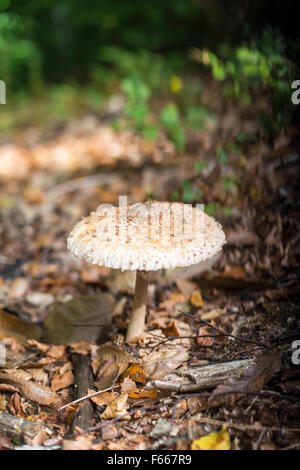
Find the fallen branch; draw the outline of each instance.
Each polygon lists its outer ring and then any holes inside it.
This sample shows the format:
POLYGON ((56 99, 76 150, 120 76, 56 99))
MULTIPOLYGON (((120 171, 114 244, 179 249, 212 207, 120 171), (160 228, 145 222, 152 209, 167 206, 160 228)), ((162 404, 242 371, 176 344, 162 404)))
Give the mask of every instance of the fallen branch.
MULTIPOLYGON (((93 383, 92 370, 91 372, 90 356, 81 354, 74 353, 76 354, 72 354, 72 362, 74 366, 75 392, 75 398, 77 399, 87 394, 89 390, 93 383)), ((92 405, 90 401, 86 401, 83 403, 81 403, 72 423, 71 429, 74 430, 78 427, 83 429, 91 423, 93 416, 93 409, 92 405)))
POLYGON ((244 360, 234 361, 218 364, 213 364, 204 366, 197 368, 183 369, 180 374, 186 376, 192 379, 194 383, 189 383, 185 384, 172 382, 163 380, 155 380, 150 382, 149 386, 155 388, 164 390, 175 391, 179 393, 183 393, 204 390, 211 389, 222 383, 229 378, 239 378, 247 368, 254 364, 254 359, 246 359, 244 360))
POLYGON ((48 425, 46 425, 40 421, 32 421, 14 416, 8 413, 0 412, 0 434, 5 436, 22 438, 26 443, 30 443, 34 438, 40 431, 44 431, 50 435, 53 433, 53 428, 48 425))

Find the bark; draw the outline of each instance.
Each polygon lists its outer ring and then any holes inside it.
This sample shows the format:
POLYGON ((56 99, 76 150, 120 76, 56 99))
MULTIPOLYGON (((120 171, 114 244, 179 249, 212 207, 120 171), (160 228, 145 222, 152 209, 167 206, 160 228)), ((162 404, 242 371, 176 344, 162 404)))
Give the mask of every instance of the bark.
POLYGON ((46 425, 38 421, 31 421, 8 414, 9 413, 0 412, 0 435, 11 437, 15 437, 22 438, 27 443, 31 443, 32 439, 43 429, 49 436, 54 430, 48 425, 46 425))
MULTIPOLYGON (((92 388, 93 383, 93 379, 89 356, 80 354, 72 354, 72 361, 74 365, 74 369, 75 389, 74 398, 75 400, 82 397, 87 395, 90 388, 92 388)), ((74 419, 71 427, 71 431, 74 432, 77 426, 78 428, 85 429, 91 426, 93 414, 93 408, 92 403, 88 400, 84 400, 78 405, 78 409, 74 419)))
POLYGON ((233 361, 225 363, 216 364, 183 370, 180 374, 190 378, 194 383, 178 383, 170 381, 156 380, 152 381, 151 384, 154 388, 180 392, 182 393, 205 390, 214 388, 229 378, 237 378, 241 376, 244 371, 254 363, 254 359, 247 359, 243 360, 233 361))

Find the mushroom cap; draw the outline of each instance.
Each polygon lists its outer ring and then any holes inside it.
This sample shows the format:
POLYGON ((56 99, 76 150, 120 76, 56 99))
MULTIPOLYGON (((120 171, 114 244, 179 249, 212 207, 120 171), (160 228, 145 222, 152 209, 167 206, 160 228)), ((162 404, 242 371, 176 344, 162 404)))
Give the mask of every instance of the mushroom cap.
POLYGON ((187 266, 198 263, 212 257, 219 252, 226 241, 225 236, 220 224, 198 207, 193 208, 191 205, 179 203, 156 202, 141 204, 136 204, 127 208, 104 205, 75 225, 67 240, 68 247, 75 256, 93 264, 124 270, 136 270, 153 271, 166 268, 168 269, 180 266, 187 266))

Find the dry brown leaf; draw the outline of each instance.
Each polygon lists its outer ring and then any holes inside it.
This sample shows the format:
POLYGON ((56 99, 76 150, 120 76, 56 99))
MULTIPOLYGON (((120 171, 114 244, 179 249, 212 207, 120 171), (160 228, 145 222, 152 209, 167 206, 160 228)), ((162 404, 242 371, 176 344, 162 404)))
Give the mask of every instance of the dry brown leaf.
POLYGON ((185 300, 188 300, 191 296, 197 289, 197 284, 193 282, 189 281, 185 279, 178 279, 175 281, 178 288, 182 293, 185 297, 185 300))
MULTIPOLYGON (((208 336, 206 337, 198 337, 197 340, 197 346, 200 347, 211 347, 214 341, 214 338, 208 336)), ((211 334, 211 332, 210 334, 211 329, 206 327, 200 327, 198 331, 198 336, 203 336, 211 334)))
POLYGON ((115 425, 111 424, 103 428, 102 431, 101 436, 102 434, 102 438, 105 442, 105 440, 112 440, 118 438, 120 434, 120 432, 115 425))
POLYGON ((87 341, 78 341, 80 342, 72 343, 70 346, 71 351, 75 353, 86 355, 89 354, 91 347, 91 343, 87 341))
POLYGON ((100 366, 100 373, 98 373, 98 378, 95 383, 95 384, 99 390, 104 389, 110 387, 123 372, 124 372, 128 365, 132 360, 131 356, 125 351, 119 348, 112 346, 101 346, 97 352, 97 361, 100 366))
POLYGON ((107 292, 104 292, 93 295, 88 295, 75 298, 62 304, 53 305, 44 323, 44 329, 45 341, 55 344, 71 344, 82 340, 89 341, 97 340, 98 337, 104 325, 109 325, 111 322, 111 314, 114 308, 116 302, 113 296, 107 292))
POLYGON ((0 394, 0 410, 3 411, 6 409, 7 401, 5 395, 6 394, 0 394))
POLYGON ((164 334, 168 337, 178 337, 179 335, 179 333, 175 323, 175 321, 171 321, 168 326, 164 329, 162 330, 164 334))
POLYGON ((200 318, 201 316, 201 319, 208 321, 217 319, 219 317, 225 313, 226 311, 226 309, 217 308, 205 313, 201 313, 200 318))
POLYGON ((32 440, 30 444, 33 446, 38 445, 40 446, 43 445, 44 441, 46 441, 49 437, 47 433, 44 429, 40 429, 36 435, 32 440))
POLYGON ((127 393, 129 393, 137 390, 136 385, 136 383, 128 377, 126 375, 121 385, 122 392, 127 393))
POLYGON ((23 408, 20 395, 18 393, 14 393, 11 397, 7 405, 7 406, 9 413, 20 418, 26 418, 26 414, 24 408, 23 408))
POLYGON ((196 290, 192 295, 190 300, 192 304, 193 305, 198 308, 204 307, 203 306, 204 302, 203 301, 202 295, 200 290, 196 290))
MULTIPOLYGON (((113 392, 104 392, 94 396, 90 398, 90 400, 99 406, 106 406, 116 398, 116 393, 112 391, 113 392)), ((88 394, 96 393, 94 391, 94 390, 88 390, 88 394)))
POLYGON ((44 385, 48 385, 49 377, 48 378, 48 373, 42 368, 26 368, 27 373, 29 373, 34 380, 35 381, 44 385))
POLYGON ((74 439, 70 440, 66 439, 63 442, 63 447, 62 445, 63 450, 90 450, 92 447, 92 441, 93 437, 92 436, 84 435, 79 435, 81 436, 78 436, 74 439))
POLYGON ((61 374, 61 372, 56 373, 53 378, 51 384, 52 389, 56 391, 60 390, 74 384, 74 377, 72 371, 69 370, 61 374))
POLYGON ((0 309, 0 339, 7 337, 16 337, 21 339, 32 338, 39 338, 41 335, 41 328, 31 323, 22 320, 14 315, 6 313, 6 312, 0 309))
POLYGON ((110 402, 107 406, 105 410, 100 416, 104 419, 109 419, 124 415, 124 420, 126 417, 127 412, 126 409, 126 405, 128 397, 128 394, 124 393, 122 393, 115 399, 110 402))
POLYGON ((64 345, 56 346, 58 345, 53 346, 53 344, 46 352, 46 356, 52 358, 50 359, 60 360, 64 358, 66 350, 66 348, 64 345))
POLYGON ((141 365, 146 374, 153 379, 156 378, 162 378, 157 376, 161 368, 167 369, 169 373, 187 361, 189 357, 189 354, 185 347, 174 345, 174 344, 170 347, 166 346, 162 346, 158 349, 147 355, 142 361, 141 365))
POLYGON ((0 382, 16 387, 19 393, 26 398, 39 404, 55 408, 55 409, 64 404, 61 397, 54 391, 49 387, 39 384, 35 383, 31 381, 32 379, 31 375, 24 371, 19 369, 20 370, 4 371, 0 372, 0 382))
POLYGON ((19 277, 16 277, 11 283, 9 289, 9 296, 15 298, 19 298, 23 297, 29 288, 30 283, 27 279, 19 277))

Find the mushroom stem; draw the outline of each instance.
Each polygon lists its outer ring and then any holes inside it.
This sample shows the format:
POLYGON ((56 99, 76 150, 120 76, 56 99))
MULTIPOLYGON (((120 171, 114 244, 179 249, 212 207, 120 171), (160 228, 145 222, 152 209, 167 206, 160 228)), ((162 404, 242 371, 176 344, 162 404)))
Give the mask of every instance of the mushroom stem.
POLYGON ((145 324, 145 319, 147 299, 148 281, 151 273, 143 271, 137 271, 136 278, 135 292, 134 296, 132 312, 131 314, 126 337, 126 342, 128 342, 132 339, 142 334, 144 330, 145 324))

